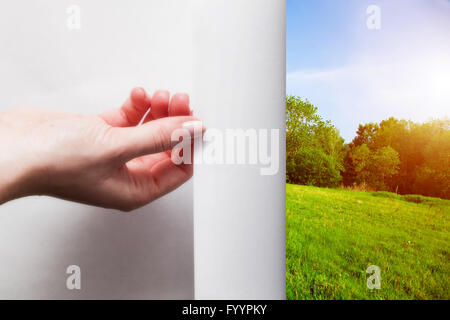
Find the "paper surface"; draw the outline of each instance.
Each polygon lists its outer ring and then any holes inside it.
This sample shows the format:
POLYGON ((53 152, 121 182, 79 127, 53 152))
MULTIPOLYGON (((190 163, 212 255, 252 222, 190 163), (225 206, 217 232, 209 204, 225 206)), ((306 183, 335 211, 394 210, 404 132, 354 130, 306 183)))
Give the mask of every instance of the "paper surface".
POLYGON ((79 113, 97 113, 120 106, 134 86, 142 86, 152 93, 158 88, 191 93, 191 106, 208 128, 227 129, 280 129, 279 168, 275 175, 262 176, 258 165, 220 165, 196 166, 193 180, 174 192, 136 211, 126 214, 45 197, 31 197, 0 205, 0 299, 156 299, 160 298, 189 299, 196 298, 219 299, 282 299, 285 295, 285 189, 284 181, 285 13, 285 1, 257 0, 205 0, 97 1, 79 0, 74 12, 71 1, 36 1, 10 1, 0 12, 0 98, 0 111, 20 107, 43 108, 79 113), (68 290, 66 268, 70 265, 79 265, 81 272, 81 290, 68 290), (73 16, 79 9, 79 17, 73 16))
MULTIPOLYGON (((142 86, 150 92, 166 88, 172 92, 190 92, 192 79, 190 24, 185 1, 163 0, 141 1, 75 1, 80 10, 80 29, 74 29, 73 10, 66 11, 75 2, 43 0, 39 1, 8 1, 0 12, 0 94, 1 100, 0 111, 19 107, 44 108, 85 114, 98 113, 121 106, 134 86, 142 86)), ((0 298, 114 299, 193 298, 192 182, 189 182, 178 190, 141 209, 125 214, 45 197, 33 197, 17 200, 0 206, 0 298), (66 268, 73 264, 81 267, 81 290, 67 290, 66 285, 66 268)))
POLYGON ((242 164, 196 164, 194 170, 194 209, 195 295, 197 299, 283 299, 285 295, 285 149, 284 141, 285 113, 285 1, 255 0, 240 1, 236 0, 219 1, 193 0, 193 35, 194 85, 192 102, 195 106, 197 116, 205 122, 207 128, 268 130, 279 129, 280 134, 279 155, 279 170, 273 175, 261 175, 260 166, 246 162, 242 164))

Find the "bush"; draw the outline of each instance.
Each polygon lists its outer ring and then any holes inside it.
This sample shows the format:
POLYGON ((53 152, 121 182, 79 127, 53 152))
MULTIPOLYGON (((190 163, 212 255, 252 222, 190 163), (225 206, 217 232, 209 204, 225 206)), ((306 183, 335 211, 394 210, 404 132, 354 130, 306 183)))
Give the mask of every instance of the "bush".
POLYGON ((335 163, 333 157, 329 156, 319 149, 312 147, 306 147, 306 148, 299 149, 287 164, 287 175, 289 183, 299 184, 323 187, 336 187, 341 180, 340 172, 335 163))

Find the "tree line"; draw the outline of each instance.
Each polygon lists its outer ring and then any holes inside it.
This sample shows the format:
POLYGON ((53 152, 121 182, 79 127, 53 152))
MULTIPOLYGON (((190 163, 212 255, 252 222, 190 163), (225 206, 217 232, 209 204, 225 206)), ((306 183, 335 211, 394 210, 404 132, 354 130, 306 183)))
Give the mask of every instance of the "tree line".
POLYGON ((286 100, 287 115, 286 120, 286 164, 287 182, 291 183, 324 187, 351 186, 366 185, 373 189, 388 191, 404 194, 418 194, 450 199, 450 123, 448 119, 430 121, 423 123, 416 123, 406 120, 400 120, 392 117, 379 123, 360 124, 353 140, 347 144, 330 121, 323 120, 317 113, 317 108, 308 101, 294 96, 288 96, 286 100))

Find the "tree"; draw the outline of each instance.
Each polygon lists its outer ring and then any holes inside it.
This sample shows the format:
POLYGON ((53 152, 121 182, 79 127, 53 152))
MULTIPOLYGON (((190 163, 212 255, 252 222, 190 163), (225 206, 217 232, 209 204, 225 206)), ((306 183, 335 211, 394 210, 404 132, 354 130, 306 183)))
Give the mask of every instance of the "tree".
POLYGON ((371 123, 363 125, 359 125, 356 137, 346 147, 346 154, 344 158, 345 171, 341 172, 345 185, 364 182, 379 190, 386 190, 397 191, 402 194, 409 194, 414 193, 445 198, 450 198, 449 182, 450 176, 450 123, 449 119, 434 120, 421 124, 410 121, 396 119, 392 117, 377 124, 371 123))
POLYGON ((286 161, 287 181, 292 183, 330 187, 337 186, 341 179, 340 171, 344 170, 343 161, 344 153, 344 141, 335 127, 328 121, 324 121, 317 113, 317 108, 311 104, 308 100, 303 101, 298 97, 288 96, 286 103, 287 114, 286 121, 286 161))
POLYGON ((353 167, 356 174, 355 180, 358 184, 363 183, 368 183, 370 178, 371 173, 370 168, 371 157, 370 150, 364 142, 363 144, 352 149, 349 156, 352 162, 353 167))
POLYGON ((415 179, 412 188, 413 192, 428 196, 435 196, 448 199, 450 198, 450 139, 449 120, 435 120, 427 124, 428 128, 427 132, 432 132, 431 136, 426 146, 422 151, 423 157, 423 162, 422 166, 418 167, 415 173, 415 179))
POLYGON ((446 119, 429 121, 425 123, 416 123, 391 117, 378 123, 360 124, 352 142, 345 144, 337 129, 328 121, 323 120, 317 113, 317 108, 307 100, 288 95, 286 103, 287 112, 286 125, 286 139, 287 157, 286 170, 288 182, 325 187, 335 187, 342 181, 345 186, 364 183, 378 190, 396 191, 401 194, 409 194, 413 193, 450 199, 450 129, 450 120, 446 119))
POLYGON ((349 156, 352 162, 354 172, 356 173, 355 182, 359 184, 364 183, 372 187, 379 189, 386 189, 386 179, 394 175, 398 172, 398 166, 400 162, 398 154, 393 148, 386 146, 372 152, 364 142, 363 144, 352 149, 349 156))
POLYGON ((297 184, 308 185, 323 187, 334 187, 338 185, 341 179, 340 171, 336 165, 333 156, 328 155, 318 148, 312 147, 305 147, 298 150, 287 165, 289 168, 289 182, 297 184))
POLYGON ((367 146, 371 146, 373 142, 375 136, 379 129, 379 128, 378 124, 370 123, 362 125, 359 125, 357 131, 357 135, 353 140, 352 142, 355 147, 357 147, 363 144, 366 144, 367 146))
POLYGON ((379 189, 383 190, 388 188, 386 184, 387 183, 387 179, 397 174, 399 167, 400 161, 398 152, 389 146, 385 146, 375 151, 372 155, 370 161, 371 169, 372 173, 371 178, 371 185, 379 189))

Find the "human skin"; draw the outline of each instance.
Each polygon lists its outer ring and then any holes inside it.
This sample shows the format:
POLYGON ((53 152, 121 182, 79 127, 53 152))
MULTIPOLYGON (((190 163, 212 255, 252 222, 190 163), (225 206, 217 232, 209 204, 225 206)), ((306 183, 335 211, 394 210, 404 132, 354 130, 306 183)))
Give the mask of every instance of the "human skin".
MULTIPOLYGON (((48 110, 22 109, 0 113, 0 140, 3 150, 0 154, 0 204, 22 197, 34 195, 46 195, 91 205, 128 211, 138 208, 173 190, 188 180, 193 174, 192 164, 175 165, 171 159, 171 150, 179 141, 171 141, 171 133, 178 128, 186 128, 182 124, 199 120, 193 116, 189 106, 189 96, 185 94, 176 94, 171 97, 168 91, 157 91, 150 97, 143 88, 135 88, 121 108, 108 111, 99 115, 81 115, 48 110), (150 106, 151 110, 142 126, 136 126, 150 106)), ((192 136, 193 128, 187 128, 192 136)))

